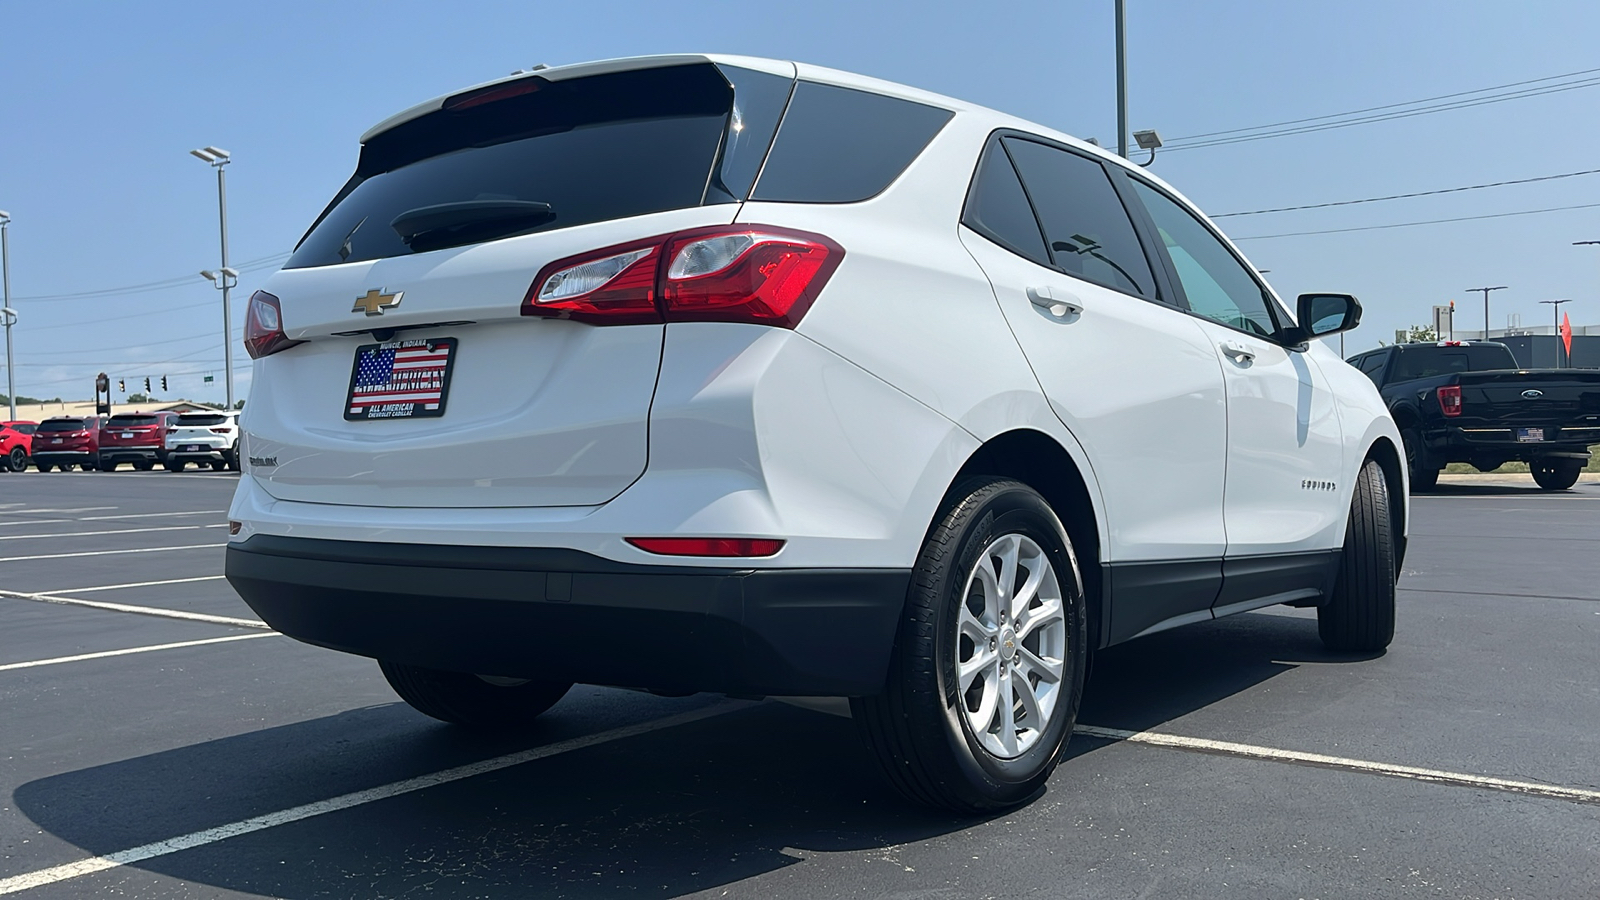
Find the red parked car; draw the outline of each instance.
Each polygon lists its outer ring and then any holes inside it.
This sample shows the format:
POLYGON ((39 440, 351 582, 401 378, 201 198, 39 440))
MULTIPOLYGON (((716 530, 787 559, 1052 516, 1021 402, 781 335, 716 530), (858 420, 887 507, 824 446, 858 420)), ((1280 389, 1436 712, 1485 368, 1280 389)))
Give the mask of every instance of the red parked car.
POLYGON ((23 421, 0 421, 0 471, 9 471, 20 472, 25 470, 32 452, 33 435, 37 426, 35 422, 23 421))
POLYGON ((129 462, 136 470, 147 471, 159 464, 164 464, 167 456, 165 445, 168 432, 179 416, 177 412, 117 413, 110 417, 101 428, 99 452, 99 467, 101 471, 114 471, 122 462, 129 462))
POLYGON ((55 417, 46 420, 38 425, 33 438, 32 459, 38 471, 47 472, 54 468, 67 472, 76 465, 87 471, 98 469, 100 458, 99 440, 101 420, 97 417, 55 417))

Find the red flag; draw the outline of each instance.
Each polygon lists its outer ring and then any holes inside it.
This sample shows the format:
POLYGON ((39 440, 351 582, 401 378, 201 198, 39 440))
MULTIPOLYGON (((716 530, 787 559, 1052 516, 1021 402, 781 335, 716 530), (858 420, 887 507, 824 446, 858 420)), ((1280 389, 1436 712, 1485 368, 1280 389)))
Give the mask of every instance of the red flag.
POLYGON ((1563 319, 1560 330, 1560 333, 1568 360, 1571 356, 1572 334, 1572 329, 1568 315, 1563 313, 1563 319))

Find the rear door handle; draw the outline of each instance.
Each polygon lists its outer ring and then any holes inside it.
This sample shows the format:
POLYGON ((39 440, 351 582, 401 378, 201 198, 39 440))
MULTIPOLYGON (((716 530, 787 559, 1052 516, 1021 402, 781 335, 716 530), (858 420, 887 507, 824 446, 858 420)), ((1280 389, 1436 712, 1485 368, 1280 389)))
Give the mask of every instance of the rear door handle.
POLYGON ((1237 362, 1246 363, 1254 360, 1256 354, 1244 345, 1228 340, 1220 345, 1223 353, 1237 362))
POLYGON ((1027 287, 1026 293, 1031 303, 1047 312, 1052 316, 1058 318, 1081 314, 1083 310, 1083 306, 1076 296, 1062 290, 1053 290, 1049 286, 1027 287))

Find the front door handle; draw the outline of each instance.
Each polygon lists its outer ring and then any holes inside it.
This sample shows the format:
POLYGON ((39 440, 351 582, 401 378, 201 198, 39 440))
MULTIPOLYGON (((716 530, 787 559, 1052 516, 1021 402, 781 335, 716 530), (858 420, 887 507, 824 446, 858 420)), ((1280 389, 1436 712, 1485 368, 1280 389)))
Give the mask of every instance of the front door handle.
POLYGON ((1255 357, 1255 353, 1244 345, 1231 341, 1220 344, 1223 354, 1239 363, 1247 363, 1253 361, 1255 357))
POLYGON ((1031 303, 1057 318, 1065 318, 1070 315, 1082 314, 1083 306, 1076 296, 1059 289, 1053 290, 1049 286, 1027 287, 1026 293, 1031 303))

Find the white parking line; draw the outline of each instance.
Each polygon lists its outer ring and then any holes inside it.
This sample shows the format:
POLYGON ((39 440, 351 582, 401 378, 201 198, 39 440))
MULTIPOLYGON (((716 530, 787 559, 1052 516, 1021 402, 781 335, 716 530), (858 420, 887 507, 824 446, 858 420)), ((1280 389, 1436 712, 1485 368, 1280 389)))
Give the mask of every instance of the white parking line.
POLYGON ((1600 805, 1600 790, 1563 787, 1549 784, 1475 775, 1266 747, 1165 734, 1149 731, 1138 732, 1079 724, 1074 732, 1089 736, 1176 749, 1270 761, 1305 764, 1360 773, 1483 789, 1494 790, 1600 805))
POLYGON ((153 532, 163 532, 183 530, 197 530, 227 527, 225 522, 216 524, 154 527, 84 532, 73 532, 0 536, 0 541, 52 538, 118 535, 123 534, 139 534, 153 532))
POLYGON ((71 589, 63 589, 55 592, 59 595, 69 595, 81 593, 164 585, 196 582, 225 579, 225 575, 213 575, 130 583, 105 585, 71 589))
POLYGON ((265 629, 270 627, 258 620, 221 616, 177 610, 81 599, 41 593, 29 593, 0 590, 0 598, 7 598, 65 605, 73 605, 112 611, 130 613, 232 626, 265 629))
POLYGON ((130 549, 90 551, 14 557, 0 557, 0 563, 18 561, 54 559, 121 554, 175 551, 198 549, 217 548, 227 546, 225 542, 209 544, 130 549))
POLYGON ((225 510, 202 510, 200 511, 192 511, 138 514, 121 514, 117 515, 80 517, 77 521, 92 521, 158 517, 158 518, 201 515, 225 515, 225 510))
POLYGON ((626 726, 559 742, 286 809, 101 856, 0 879, 0 895, 20 892, 163 856, 330 813, 356 807, 585 748, 710 718, 746 707, 748 703, 732 701, 635 725, 626 726))
POLYGON ((7 527, 38 524, 51 524, 75 521, 71 519, 25 519, 27 520, 4 521, 0 523, 0 527, 7 527))
POLYGON ((114 510, 120 508, 116 506, 107 506, 72 508, 19 509, 15 508, 24 504, 5 504, 0 506, 0 515, 31 515, 45 513, 56 513, 91 512, 95 511, 114 510))
POLYGON ((0 671, 4 671, 106 658, 165 650, 268 637, 281 636, 275 632, 269 632, 209 638, 116 650, 97 652, 32 661, 4 664, 0 664, 0 671))

